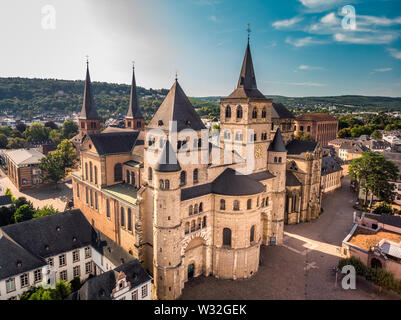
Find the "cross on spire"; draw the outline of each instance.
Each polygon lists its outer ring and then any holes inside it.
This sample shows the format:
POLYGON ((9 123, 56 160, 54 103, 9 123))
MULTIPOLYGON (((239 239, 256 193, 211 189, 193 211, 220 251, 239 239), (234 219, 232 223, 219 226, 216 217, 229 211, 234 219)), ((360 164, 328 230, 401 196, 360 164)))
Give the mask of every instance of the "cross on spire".
POLYGON ((248 37, 248 44, 250 40, 250 34, 252 30, 251 31, 250 25, 252 25, 248 23, 248 29, 247 27, 248 37))
POLYGON ((175 81, 178 81, 178 70, 176 70, 175 77, 175 81))
POLYGON ((84 56, 86 57, 86 63, 88 67, 89 64, 89 55, 84 56))

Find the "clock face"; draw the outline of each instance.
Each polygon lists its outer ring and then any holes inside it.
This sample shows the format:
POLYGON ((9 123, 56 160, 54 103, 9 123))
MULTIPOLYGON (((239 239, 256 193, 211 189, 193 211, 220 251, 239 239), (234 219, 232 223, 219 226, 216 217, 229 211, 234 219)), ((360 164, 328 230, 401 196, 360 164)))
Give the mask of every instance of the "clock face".
POLYGON ((262 148, 260 144, 256 145, 255 144, 255 148, 254 153, 255 159, 260 159, 262 156, 262 148))

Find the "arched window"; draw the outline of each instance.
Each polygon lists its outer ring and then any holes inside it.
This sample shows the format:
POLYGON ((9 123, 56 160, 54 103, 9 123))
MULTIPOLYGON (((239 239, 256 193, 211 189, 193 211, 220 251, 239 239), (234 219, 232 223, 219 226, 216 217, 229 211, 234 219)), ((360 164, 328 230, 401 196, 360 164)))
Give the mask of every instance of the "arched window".
POLYGON ((266 118, 267 116, 266 110, 264 107, 262 110, 262 118, 266 118))
POLYGON ((85 179, 88 180, 88 163, 85 163, 85 179))
POLYGON ((161 178, 159 181, 159 187, 162 191, 164 188, 164 182, 161 178))
POLYGON ((231 107, 229 106, 227 106, 226 109, 225 117, 227 118, 231 118, 231 107))
POLYGON ((250 230, 250 243, 252 244, 255 240, 255 226, 252 226, 250 230))
POLYGON ((190 225, 189 222, 186 222, 185 225, 185 234, 188 234, 189 232, 190 225))
POLYGON ((194 149, 198 148, 198 140, 196 137, 193 142, 193 148, 196 148, 194 149))
POLYGON ((126 170, 126 183, 130 184, 130 171, 128 170, 126 170))
POLYGON ((136 184, 135 177, 135 173, 133 170, 131 173, 131 184, 135 186, 136 184))
POLYGON ((207 218, 205 215, 203 218, 202 224, 202 228, 205 228, 207 225, 207 218))
POLYGON ((169 190, 170 186, 170 184, 169 180, 165 180, 164 184, 164 188, 165 190, 169 190))
POLYGON ((233 206, 233 210, 235 211, 239 211, 240 209, 240 204, 238 200, 234 200, 233 206))
POLYGON ((223 231, 223 246, 226 246, 231 247, 231 229, 227 228, 224 228, 223 231))
POLYGON ((257 110, 255 107, 252 112, 252 118, 255 119, 257 118, 257 110))
POLYGON ((238 106, 237 109, 237 119, 241 119, 243 116, 243 111, 241 106, 238 106))
POLYGON ((229 140, 231 137, 230 131, 224 131, 224 138, 225 140, 229 140))
POLYGON ((94 166, 94 180, 95 184, 98 184, 98 177, 97 166, 94 166))
POLYGON ((198 204, 195 204, 194 209, 194 214, 198 214, 199 213, 198 204))
POLYGON ((271 130, 274 130, 274 123, 271 123, 271 130))
POLYGON ((226 203, 224 199, 221 199, 220 202, 220 210, 226 210, 226 203))
POLYGON ((117 163, 114 168, 114 180, 115 182, 123 180, 122 179, 122 165, 119 163, 117 163))
POLYGON ((127 226, 129 231, 132 231, 132 212, 130 208, 128 208, 128 212, 127 213, 128 217, 127 218, 128 222, 127 224, 129 225, 127 226))
POLYGON ((253 200, 249 199, 247 201, 247 210, 250 210, 252 207, 252 201, 253 200))
POLYGON ((106 215, 109 219, 110 215, 110 203, 109 199, 106 199, 106 215))
POLYGON ((269 199, 268 196, 265 200, 265 206, 268 206, 269 199))
POLYGON ((90 162, 90 166, 89 164, 90 170, 90 182, 94 181, 93 180, 93 166, 91 160, 90 162))
POLYGON ((180 175, 180 186, 182 186, 186 185, 186 171, 182 171, 180 175))
POLYGON ((201 227, 202 222, 201 218, 198 218, 197 221, 197 225, 196 229, 198 230, 202 228, 201 227))
POLYGON ((148 170, 148 179, 150 182, 153 178, 153 171, 151 167, 149 167, 148 170))
POLYGON ((193 213, 193 206, 191 205, 190 204, 188 212, 188 213, 190 217, 193 213))
POLYGON ((203 211, 203 205, 202 201, 199 205, 199 213, 202 213, 203 211))
POLYGON ((125 225, 125 216, 124 209, 122 206, 120 210, 121 211, 120 224, 123 228, 125 225))
POLYGON ((198 183, 198 169, 194 169, 193 174, 193 183, 198 183))
POLYGON ((192 220, 191 223, 191 232, 194 232, 195 230, 195 220, 192 220))
POLYGON ((278 158, 276 157, 274 157, 274 163, 277 163, 278 162, 278 158))

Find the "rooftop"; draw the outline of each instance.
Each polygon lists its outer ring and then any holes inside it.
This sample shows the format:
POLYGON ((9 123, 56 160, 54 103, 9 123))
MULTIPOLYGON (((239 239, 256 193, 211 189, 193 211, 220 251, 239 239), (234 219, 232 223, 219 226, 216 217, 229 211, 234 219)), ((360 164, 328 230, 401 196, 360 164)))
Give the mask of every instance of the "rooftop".
POLYGON ((338 121, 335 117, 327 113, 305 113, 307 114, 303 114, 296 117, 296 121, 338 121))
POLYGON ((17 165, 39 164, 40 160, 45 156, 42 153, 34 149, 18 149, 14 150, 7 150, 5 151, 8 157, 17 165))
POLYGON ((377 231, 364 228, 358 226, 348 242, 361 248, 367 250, 369 250, 376 245, 383 239, 386 239, 397 243, 401 242, 401 234, 393 232, 387 231, 381 229, 377 231))
POLYGON ((133 186, 129 184, 121 183, 122 184, 118 184, 111 186, 102 188, 102 190, 106 193, 107 193, 113 197, 123 201, 131 205, 135 205, 137 201, 137 189, 133 186))

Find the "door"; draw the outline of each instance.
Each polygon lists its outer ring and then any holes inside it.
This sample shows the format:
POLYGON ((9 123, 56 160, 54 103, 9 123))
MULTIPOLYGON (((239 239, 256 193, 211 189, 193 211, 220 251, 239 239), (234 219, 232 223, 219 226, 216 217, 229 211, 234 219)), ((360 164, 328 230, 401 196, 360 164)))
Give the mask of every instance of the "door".
POLYGON ((194 268, 195 270, 194 264, 190 264, 189 266, 188 264, 188 280, 192 278, 193 278, 194 274, 194 268))

